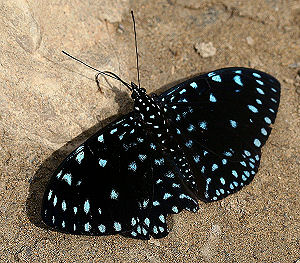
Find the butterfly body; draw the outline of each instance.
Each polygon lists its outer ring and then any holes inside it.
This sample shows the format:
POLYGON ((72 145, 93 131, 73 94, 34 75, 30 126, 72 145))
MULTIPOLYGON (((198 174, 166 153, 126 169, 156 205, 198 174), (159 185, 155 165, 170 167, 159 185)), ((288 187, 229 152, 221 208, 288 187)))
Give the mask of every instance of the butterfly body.
POLYGON ((141 239, 160 238, 169 234, 166 220, 167 214, 176 214, 184 209, 195 212, 199 209, 198 199, 207 202, 219 200, 237 191, 251 182, 258 169, 261 155, 261 148, 265 143, 271 131, 270 124, 274 123, 280 99, 280 84, 274 77, 260 71, 244 68, 225 68, 201 75, 179 84, 157 96, 148 96, 145 90, 132 83, 132 97, 134 101, 134 111, 126 115, 99 131, 69 155, 53 174, 44 196, 42 211, 42 218, 47 225, 68 233, 92 235, 105 235, 122 233, 123 235, 141 239))

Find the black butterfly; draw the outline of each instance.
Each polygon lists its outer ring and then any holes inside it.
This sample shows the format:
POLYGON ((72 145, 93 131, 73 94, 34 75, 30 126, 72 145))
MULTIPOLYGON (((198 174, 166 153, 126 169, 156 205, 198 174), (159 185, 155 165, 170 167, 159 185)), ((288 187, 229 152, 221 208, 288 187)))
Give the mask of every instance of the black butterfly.
POLYGON ((168 234, 166 215, 178 213, 184 209, 195 212, 199 209, 197 199, 207 202, 219 200, 237 191, 251 182, 258 169, 261 155, 261 148, 265 143, 271 131, 270 124, 274 123, 280 100, 280 83, 273 77, 258 70, 243 68, 223 68, 188 80, 170 89, 158 96, 148 96, 145 90, 132 83, 127 87, 131 89, 134 102, 134 111, 117 120, 98 132, 70 154, 54 173, 45 192, 42 209, 42 218, 47 225, 72 234, 99 235, 120 234, 140 239, 161 238, 168 234))

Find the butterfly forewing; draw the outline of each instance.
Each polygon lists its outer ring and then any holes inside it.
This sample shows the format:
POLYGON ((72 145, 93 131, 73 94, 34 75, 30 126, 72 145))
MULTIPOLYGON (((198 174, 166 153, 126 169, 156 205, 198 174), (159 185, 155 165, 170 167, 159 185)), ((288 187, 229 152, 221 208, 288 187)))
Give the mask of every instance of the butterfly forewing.
POLYGON ((100 131, 71 153, 53 175, 44 198, 42 216, 44 221, 49 225, 61 230, 76 234, 99 235, 112 234, 129 231, 133 228, 138 217, 146 213, 146 209, 141 204, 149 201, 153 193, 151 163, 141 161, 141 154, 145 160, 149 152, 147 138, 139 138, 144 135, 136 124, 134 119, 131 115, 127 116, 100 131))

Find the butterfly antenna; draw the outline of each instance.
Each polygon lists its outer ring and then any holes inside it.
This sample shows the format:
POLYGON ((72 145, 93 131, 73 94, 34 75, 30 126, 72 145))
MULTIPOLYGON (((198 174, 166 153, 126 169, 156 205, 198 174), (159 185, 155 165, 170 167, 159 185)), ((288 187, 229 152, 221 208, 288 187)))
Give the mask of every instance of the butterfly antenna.
POLYGON ((134 15, 132 9, 131 12, 133 22, 133 26, 135 39, 135 45, 136 57, 137 71, 138 85, 140 89, 140 81, 139 66, 138 53, 137 44, 137 40, 136 27, 134 15))
POLYGON ((99 72, 96 75, 96 80, 98 84, 97 78, 100 74, 117 80, 121 82, 124 85, 130 90, 132 91, 131 85, 121 79, 119 76, 112 72, 108 71, 101 71, 89 65, 83 61, 75 57, 64 51, 61 52, 66 55, 80 63, 93 70, 99 72))

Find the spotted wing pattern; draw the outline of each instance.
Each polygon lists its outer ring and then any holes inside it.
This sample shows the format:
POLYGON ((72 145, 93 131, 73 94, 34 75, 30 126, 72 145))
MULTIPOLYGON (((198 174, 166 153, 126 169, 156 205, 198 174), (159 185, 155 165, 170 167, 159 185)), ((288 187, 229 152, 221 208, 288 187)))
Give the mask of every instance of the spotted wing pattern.
POLYGON ((159 147, 159 143, 154 143, 154 136, 146 136, 145 132, 134 113, 131 113, 100 131, 71 153, 55 172, 50 181, 44 196, 42 211, 43 221, 48 225, 61 231, 74 234, 99 235, 121 234, 135 238, 148 240, 151 236, 158 238, 164 237, 169 233, 166 220, 168 214, 178 213, 184 209, 195 212, 198 210, 198 202, 189 192, 179 178, 179 173, 178 165, 165 153, 159 147))
POLYGON ((191 191, 185 187, 185 183, 180 180, 181 174, 179 169, 179 165, 175 163, 171 157, 165 154, 161 153, 162 158, 154 158, 152 168, 153 177, 153 191, 152 206, 149 210, 149 213, 139 218, 138 223, 130 233, 124 235, 142 239, 149 239, 151 235, 155 238, 161 238, 166 236, 169 232, 166 219, 169 214, 176 214, 185 209, 189 211, 196 212, 199 208, 197 199, 191 191))
POLYGON ((280 100, 280 84, 276 79, 269 75, 260 71, 244 68, 227 68, 214 71, 186 81, 160 95, 159 99, 166 107, 166 115, 181 137, 182 143, 182 148, 190 166, 197 185, 199 198, 207 202, 221 199, 238 190, 243 186, 250 183, 258 169, 261 153, 261 148, 265 143, 271 131, 270 124, 274 123, 280 100))
POLYGON ((132 113, 110 125, 96 134, 75 150, 58 168, 50 181, 43 200, 42 217, 45 223, 60 230, 75 234, 100 235, 113 234, 130 231, 136 223, 140 216, 146 213, 153 193, 151 164, 147 160, 147 156, 150 150, 149 143, 140 131, 134 119, 132 113))
POLYGON ((160 238, 166 236, 169 231, 166 220, 167 215, 178 213, 184 209, 195 212, 199 209, 197 198, 207 202, 218 200, 240 189, 251 181, 258 169, 261 155, 261 148, 265 143, 271 131, 270 124, 274 122, 278 108, 280 96, 280 84, 276 79, 265 73, 255 70, 243 68, 227 68, 204 74, 186 81, 170 89, 156 97, 149 97, 144 90, 132 83, 132 97, 135 102, 134 111, 105 127, 72 152, 53 174, 44 196, 42 210, 42 219, 48 225, 62 231, 74 234, 99 235, 120 234, 139 239, 160 238))

